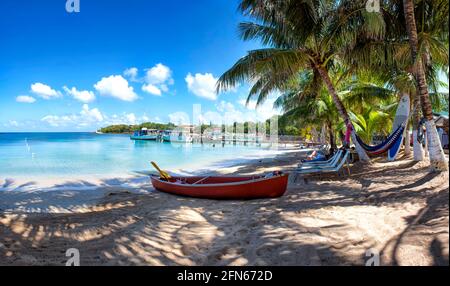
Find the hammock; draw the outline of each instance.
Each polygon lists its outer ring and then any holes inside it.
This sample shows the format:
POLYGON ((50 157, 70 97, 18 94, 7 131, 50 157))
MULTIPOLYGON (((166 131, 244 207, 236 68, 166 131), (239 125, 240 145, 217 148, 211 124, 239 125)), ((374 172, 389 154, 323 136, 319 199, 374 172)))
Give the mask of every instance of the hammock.
POLYGON ((375 146, 371 146, 364 143, 362 139, 355 133, 356 139, 361 146, 366 152, 370 156, 377 156, 388 152, 388 160, 391 161, 395 160, 402 145, 406 128, 408 124, 410 118, 415 111, 417 106, 416 106, 411 114, 409 104, 409 99, 407 95, 404 95, 401 100, 399 104, 394 122, 394 126, 398 126, 395 131, 393 131, 385 141, 380 144, 375 146), (402 122, 402 116, 407 116, 406 120, 402 122))
POLYGON ((405 129, 407 121, 406 121, 398 127, 385 141, 378 145, 374 146, 367 145, 367 144, 363 142, 361 138, 355 132, 356 138, 358 142, 361 146, 367 153, 370 156, 377 156, 387 152, 395 145, 401 141, 403 140, 403 136, 405 129))

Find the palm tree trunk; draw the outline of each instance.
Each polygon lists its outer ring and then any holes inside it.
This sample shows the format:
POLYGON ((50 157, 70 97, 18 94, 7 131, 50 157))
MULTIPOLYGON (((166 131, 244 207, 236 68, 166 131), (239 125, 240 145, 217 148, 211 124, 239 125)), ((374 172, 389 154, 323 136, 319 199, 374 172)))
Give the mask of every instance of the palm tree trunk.
POLYGON ((428 92, 428 87, 423 66, 421 57, 418 54, 418 39, 414 11, 414 5, 413 0, 403 0, 403 3, 407 30, 414 64, 414 73, 416 78, 416 82, 420 97, 422 109, 422 112, 426 120, 425 126, 426 125, 430 163, 433 171, 443 171, 448 170, 448 167, 443 150, 433 118, 432 107, 428 92))
POLYGON ((410 156, 411 154, 411 145, 410 147, 411 140, 410 127, 408 123, 407 128, 405 131, 405 149, 405 156, 410 156))
MULTIPOLYGON (((316 68, 323 80, 326 85, 329 92, 332 97, 338 111, 344 121, 346 126, 351 125, 351 121, 345 107, 344 106, 337 93, 326 69, 319 65, 317 65, 316 68)), ((360 160, 364 162, 370 162, 370 159, 364 149, 360 145, 356 139, 355 131, 351 132, 351 137, 354 144, 360 160)))
POLYGON ((340 137, 335 139, 339 139, 340 142, 343 142, 345 137, 345 136, 342 130, 339 130, 337 136, 338 136, 340 137))
POLYGON ((330 140, 331 149, 334 150, 336 150, 337 149, 335 137, 332 126, 332 124, 331 122, 327 122, 327 126, 329 134, 330 140))
MULTIPOLYGON (((408 120, 405 131, 404 141, 405 149, 405 156, 408 157, 411 155, 411 135, 410 130, 411 124, 411 120, 408 120)), ((410 99, 410 103, 412 98, 410 94, 408 94, 408 96, 410 99)), ((402 94, 406 94, 408 93, 403 92, 402 94)))
POLYGON ((423 148, 422 143, 418 141, 419 128, 420 120, 420 96, 417 91, 412 95, 413 101, 413 113, 412 117, 413 135, 413 153, 414 161, 423 161, 424 159, 424 152, 423 148))

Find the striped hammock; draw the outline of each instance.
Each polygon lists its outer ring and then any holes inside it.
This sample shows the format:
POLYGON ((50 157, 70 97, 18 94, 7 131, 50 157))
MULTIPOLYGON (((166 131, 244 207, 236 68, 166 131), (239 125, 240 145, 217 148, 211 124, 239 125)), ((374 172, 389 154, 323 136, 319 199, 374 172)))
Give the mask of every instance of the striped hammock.
POLYGON ((396 129, 385 141, 380 144, 375 146, 371 146, 364 143, 360 137, 356 134, 356 138, 358 142, 361 146, 366 152, 369 156, 377 156, 385 153, 389 151, 389 149, 401 140, 403 140, 403 136, 405 129, 407 121, 406 121, 396 129))

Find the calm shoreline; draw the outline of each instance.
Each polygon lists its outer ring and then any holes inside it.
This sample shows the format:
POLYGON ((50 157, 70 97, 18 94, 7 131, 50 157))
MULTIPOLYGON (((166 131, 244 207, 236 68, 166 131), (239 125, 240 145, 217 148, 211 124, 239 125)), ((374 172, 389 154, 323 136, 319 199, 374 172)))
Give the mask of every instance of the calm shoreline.
MULTIPOLYGON (((109 175, 101 176, 87 176, 79 175, 50 178, 44 176, 33 178, 17 177, 0 180, 0 212, 34 212, 67 213, 79 211, 79 206, 85 207, 94 204, 108 193, 112 189, 123 189, 132 193, 146 193, 154 191, 149 178, 149 174, 156 172, 149 167, 148 174, 109 175), (52 209, 52 205, 57 205, 58 207, 52 209)), ((220 161, 204 166, 198 166, 187 169, 176 169, 170 170, 171 173, 181 175, 205 175, 227 173, 233 173, 242 166, 245 166, 256 169, 259 165, 267 165, 274 161, 282 158, 289 159, 293 156, 303 156, 302 154, 309 152, 308 148, 304 150, 289 149, 282 150, 275 150, 272 154, 254 158, 245 158, 230 160, 220 161)))

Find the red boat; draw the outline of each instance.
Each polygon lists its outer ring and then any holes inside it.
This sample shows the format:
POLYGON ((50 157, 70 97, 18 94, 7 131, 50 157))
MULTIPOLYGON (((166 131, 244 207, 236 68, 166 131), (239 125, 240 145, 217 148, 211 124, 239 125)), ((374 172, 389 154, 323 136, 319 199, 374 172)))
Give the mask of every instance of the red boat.
POLYGON ((151 180, 154 187, 160 191, 177 195, 192 197, 209 199, 232 200, 244 200, 266 198, 274 198, 282 196, 286 192, 288 181, 288 174, 280 174, 271 176, 233 177, 229 176, 193 177, 171 177, 168 181, 160 178, 159 176, 151 176, 151 180))

